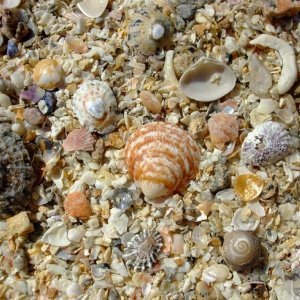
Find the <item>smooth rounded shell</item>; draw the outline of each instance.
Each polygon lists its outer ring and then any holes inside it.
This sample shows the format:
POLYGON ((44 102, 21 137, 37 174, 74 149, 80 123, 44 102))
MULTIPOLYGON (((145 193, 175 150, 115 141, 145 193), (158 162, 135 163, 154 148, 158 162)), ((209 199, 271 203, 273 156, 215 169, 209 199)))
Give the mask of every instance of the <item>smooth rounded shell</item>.
POLYGON ((53 59, 43 59, 36 65, 33 71, 32 77, 34 81, 39 87, 50 90, 56 88, 61 79, 62 71, 61 67, 57 61, 53 59))
POLYGON ((125 148, 125 159, 128 169, 130 175, 141 189, 145 196, 150 199, 171 195, 176 192, 184 188, 195 176, 198 171, 200 156, 198 148, 195 142, 187 132, 176 126, 162 122, 154 122, 141 126, 129 139, 125 148))
POLYGON ((227 233, 224 237, 223 249, 225 258, 228 264, 230 264, 234 269, 241 270, 249 267, 254 266, 261 254, 261 248, 259 240, 253 233, 249 231, 244 231, 238 230, 230 233, 227 233))
POLYGON ((183 93, 188 97, 195 100, 205 102, 216 100, 222 97, 227 94, 235 87, 236 79, 234 73, 231 68, 224 64, 220 62, 206 58, 207 57, 201 57, 196 63, 192 65, 185 71, 181 77, 179 82, 179 86, 183 93))
POLYGON ((92 81, 87 81, 80 85, 76 92, 74 94, 72 100, 72 106, 73 110, 81 125, 85 127, 90 131, 96 131, 103 134, 110 132, 115 128, 114 120, 115 122, 115 116, 116 100, 114 95, 107 83, 101 81, 95 80, 90 80, 92 81))
POLYGON ((264 180, 263 180, 258 176, 254 174, 244 174, 237 176, 234 186, 235 193, 237 194, 240 199, 247 202, 256 199, 261 193, 264 187, 264 180))

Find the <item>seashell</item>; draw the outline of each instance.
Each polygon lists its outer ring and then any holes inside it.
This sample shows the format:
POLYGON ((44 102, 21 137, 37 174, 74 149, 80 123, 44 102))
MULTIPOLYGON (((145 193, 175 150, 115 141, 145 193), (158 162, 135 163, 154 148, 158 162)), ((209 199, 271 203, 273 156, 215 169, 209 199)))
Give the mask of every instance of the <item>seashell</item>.
POLYGON ((163 122, 153 122, 142 126, 130 137, 125 147, 125 160, 128 168, 129 174, 140 188, 146 197, 150 199, 171 195, 176 192, 186 187, 190 180, 194 178, 197 172, 200 159, 200 154, 197 145, 188 133, 179 127, 163 122))
POLYGON ((92 213, 90 205, 84 194, 80 192, 75 192, 68 194, 68 195, 64 201, 64 207, 66 214, 67 214, 73 217, 80 218, 84 219, 89 217, 92 213))
POLYGON ((25 119, 29 124, 36 125, 41 124, 45 121, 45 117, 40 111, 40 110, 34 107, 28 107, 24 110, 24 114, 23 114, 25 119))
POLYGON ((52 89, 56 88, 58 83, 60 82, 62 75, 62 69, 60 65, 56 60, 52 59, 44 59, 40 61, 39 61, 37 65, 35 67, 33 71, 32 77, 34 82, 39 86, 44 89, 52 90, 52 89))
POLYGON ((261 166, 274 163, 283 158, 288 154, 289 150, 292 146, 291 138, 287 130, 285 130, 283 125, 277 122, 270 121, 259 125, 251 132, 247 136, 244 141, 241 148, 241 157, 242 161, 248 164, 256 166, 261 166))
POLYGON ((0 3, 4 9, 11 9, 15 8, 19 6, 21 2, 21 0, 3 0, 1 1, 0 2, 0 3))
POLYGON ((236 80, 234 73, 231 68, 224 64, 215 60, 210 59, 205 57, 201 57, 197 62, 192 65, 184 72, 179 81, 179 86, 183 93, 188 97, 195 100, 203 102, 207 102, 219 99, 230 92, 235 86, 236 80))
POLYGON ((102 134, 112 132, 115 128, 115 116, 116 100, 114 95, 108 84, 104 82, 96 80, 90 80, 92 81, 87 81, 80 85, 76 92, 74 94, 72 100, 72 106, 73 110, 81 125, 85 127, 90 131, 96 131, 102 134))
POLYGON ((56 222, 45 232, 41 239, 42 242, 47 243, 54 246, 61 247, 65 247, 70 245, 72 243, 68 240, 67 235, 68 233, 66 224, 62 222, 56 222))
POLYGON ((153 55, 160 49, 164 47, 168 47, 170 45, 174 31, 174 27, 170 18, 158 11, 151 8, 141 8, 135 13, 134 13, 128 26, 128 37, 127 42, 132 51, 138 54, 149 56, 153 55))
POLYGON ((35 176, 34 171, 31 165, 31 161, 28 152, 24 146, 21 138, 15 133, 11 131, 10 126, 6 123, 0 123, 0 217, 4 218, 15 214, 19 211, 24 209, 28 204, 28 198, 35 180, 35 176))
POLYGON ((108 4, 108 0, 84 0, 86 1, 79 2, 77 5, 81 12, 86 16, 90 18, 97 18, 101 16, 105 10, 108 4))
POLYGON ((68 36, 65 38, 64 45, 65 49, 69 52, 75 51, 74 52, 82 54, 87 52, 88 50, 87 44, 86 43, 82 41, 82 39, 72 36, 68 36))
POLYGON ((256 109, 256 112, 260 114, 269 114, 275 111, 275 110, 278 106, 278 104, 272 99, 261 99, 259 104, 256 109))
POLYGON ((226 262, 230 265, 236 270, 241 271, 245 269, 253 266, 257 263, 260 256, 261 256, 262 252, 261 246, 259 240, 256 235, 249 231, 238 230, 226 234, 224 237, 223 249, 226 262))
POLYGON ((226 113, 221 112, 215 114, 209 119, 208 124, 208 129, 210 133, 210 136, 212 144, 217 148, 221 150, 224 150, 225 146, 225 144, 230 143, 235 143, 236 140, 238 136, 239 130, 239 126, 237 121, 235 117, 231 115, 226 113))
POLYGON ((218 283, 223 282, 228 278, 230 271, 229 273, 229 269, 226 265, 220 264, 217 264, 210 266, 203 270, 202 276, 201 280, 205 281, 208 285, 209 284, 213 282, 217 282, 218 283))
POLYGON ((35 85, 31 86, 29 86, 27 90, 24 90, 20 92, 19 96, 23 99, 31 101, 32 103, 36 103, 43 98, 45 94, 45 90, 41 89, 39 86, 35 85))
POLYGON ((256 219, 252 216, 247 214, 249 210, 248 208, 240 208, 236 210, 232 219, 232 226, 233 224, 235 230, 254 231, 256 230, 260 222, 260 221, 256 219))
POLYGON ((258 176, 254 174, 244 174, 237 176, 237 177, 234 184, 234 188, 235 192, 242 201, 248 202, 253 200, 257 198, 261 193, 264 187, 264 180, 263 180, 258 176))
POLYGON ((75 129, 71 132, 69 133, 67 137, 64 141, 63 143, 63 147, 65 151, 93 151, 94 149, 94 144, 96 140, 94 138, 87 130, 88 129, 82 128, 84 129, 75 129))
POLYGON ((147 91, 143 91, 140 93, 140 97, 144 106, 146 107, 149 112, 157 113, 157 114, 161 112, 162 106, 160 102, 157 97, 153 94, 147 91))
POLYGON ((130 266, 134 268, 134 271, 140 270, 142 271, 147 268, 151 268, 153 264, 157 261, 157 257, 163 245, 162 241, 162 237, 158 231, 152 230, 144 230, 142 233, 134 235, 130 241, 128 242, 124 251, 123 259, 125 260, 127 266, 130 266))
POLYGON ((193 241, 196 245, 198 249, 203 249, 207 248, 208 242, 209 242, 208 237, 204 228, 200 226, 197 226, 193 228, 192 235, 192 239, 193 241))
POLYGON ((265 122, 270 121, 272 120, 272 116, 271 114, 259 113, 257 110, 258 107, 251 111, 249 115, 250 117, 250 122, 251 126, 255 128, 256 127, 261 124, 265 122))

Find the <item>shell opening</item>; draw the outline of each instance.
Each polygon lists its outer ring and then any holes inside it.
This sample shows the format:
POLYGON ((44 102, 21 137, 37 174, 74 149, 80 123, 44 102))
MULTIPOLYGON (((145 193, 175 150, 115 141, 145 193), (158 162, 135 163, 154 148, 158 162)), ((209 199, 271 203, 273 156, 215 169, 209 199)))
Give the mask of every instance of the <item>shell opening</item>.
POLYGON ((165 29, 164 28, 161 24, 157 23, 156 23, 154 24, 153 25, 151 31, 151 35, 154 40, 158 40, 162 38, 163 37, 165 33, 165 29))
POLYGON ((89 114, 98 119, 102 118, 105 111, 105 108, 103 107, 103 103, 102 99, 98 99, 95 101, 88 101, 86 105, 86 109, 89 114))

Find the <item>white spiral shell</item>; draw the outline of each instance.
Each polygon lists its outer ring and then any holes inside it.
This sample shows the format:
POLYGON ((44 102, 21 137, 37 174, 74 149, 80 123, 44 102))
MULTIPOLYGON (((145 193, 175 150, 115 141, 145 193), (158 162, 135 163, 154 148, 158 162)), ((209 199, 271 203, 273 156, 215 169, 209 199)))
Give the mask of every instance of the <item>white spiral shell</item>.
POLYGON ((141 126, 129 139, 125 148, 125 159, 128 169, 130 175, 141 189, 144 194, 148 199, 152 199, 171 195, 175 192, 185 188, 191 179, 197 174, 200 157, 199 150, 196 143, 188 133, 179 127, 163 122, 154 122, 141 126))
POLYGON ((116 100, 114 95, 107 83, 97 80, 91 80, 85 82, 79 86, 77 90, 74 94, 72 100, 72 106, 73 110, 81 125, 85 127, 90 131, 96 131, 102 134, 110 132, 115 129, 115 116, 116 100))

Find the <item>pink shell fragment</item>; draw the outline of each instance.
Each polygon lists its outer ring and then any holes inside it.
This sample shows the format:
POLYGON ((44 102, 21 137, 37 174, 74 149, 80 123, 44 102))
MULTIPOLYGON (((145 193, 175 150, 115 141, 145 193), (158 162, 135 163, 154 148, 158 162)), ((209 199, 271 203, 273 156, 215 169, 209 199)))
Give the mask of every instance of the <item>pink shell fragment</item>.
POLYGON ((93 151, 94 149, 95 138, 89 133, 87 129, 83 128, 84 129, 75 129, 71 132, 69 133, 67 137, 64 141, 63 143, 63 147, 65 151, 93 151))

